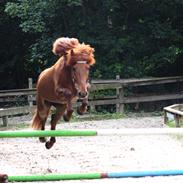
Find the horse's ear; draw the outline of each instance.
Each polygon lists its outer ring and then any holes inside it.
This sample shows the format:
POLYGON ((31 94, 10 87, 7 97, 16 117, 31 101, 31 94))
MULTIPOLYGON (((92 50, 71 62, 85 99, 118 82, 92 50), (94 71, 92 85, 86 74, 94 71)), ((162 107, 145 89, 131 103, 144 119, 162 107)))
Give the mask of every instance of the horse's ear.
POLYGON ((95 49, 93 48, 91 48, 90 53, 94 53, 95 49))

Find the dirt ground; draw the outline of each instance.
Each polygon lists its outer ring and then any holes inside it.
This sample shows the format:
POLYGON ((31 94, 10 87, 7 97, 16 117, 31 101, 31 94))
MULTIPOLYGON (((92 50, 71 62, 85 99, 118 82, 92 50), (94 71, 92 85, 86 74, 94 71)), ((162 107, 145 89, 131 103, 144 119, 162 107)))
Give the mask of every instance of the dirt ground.
MULTIPOLYGON (((54 173, 64 173, 109 172, 118 172, 138 170, 152 170, 175 169, 183 169, 183 141, 176 136, 145 136, 112 136, 80 137, 58 138, 56 143, 52 149, 47 150, 44 145, 39 142, 37 138, 33 138, 1 139, 0 146, 0 173, 6 173, 9 175, 43 174, 54 173)), ((163 123, 163 117, 159 116, 160 117, 131 117, 115 120, 89 121, 73 123, 63 123, 58 125, 58 129, 109 129, 132 128, 142 128, 165 127, 163 123)), ((169 176, 167 177, 156 177, 134 178, 113 179, 83 180, 60 181, 58 182, 79 183, 114 183, 118 182, 127 183, 183 183, 183 176, 169 176)), ((11 122, 25 120, 25 118, 14 118, 9 121, 11 122)), ((31 116, 27 119, 30 120, 31 116)))

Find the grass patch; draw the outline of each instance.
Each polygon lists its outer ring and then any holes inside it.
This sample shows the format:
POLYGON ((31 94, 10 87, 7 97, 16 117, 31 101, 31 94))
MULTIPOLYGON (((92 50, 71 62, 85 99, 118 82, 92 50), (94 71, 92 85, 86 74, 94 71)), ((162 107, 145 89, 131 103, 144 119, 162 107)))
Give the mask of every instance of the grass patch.
MULTIPOLYGON (((167 122, 167 126, 171 128, 175 128, 176 127, 176 123, 175 120, 170 120, 167 122)), ((181 128, 182 126, 183 128, 183 120, 180 120, 179 124, 181 128)))
MULTIPOLYGON (((170 119, 172 120, 168 120, 166 124, 169 128, 177 128, 176 125, 176 123, 174 119, 170 119)), ((182 142, 183 138, 183 135, 181 134, 174 134, 170 136, 179 141, 181 140, 182 142)), ((181 129, 182 126, 183 128, 183 120, 180 120, 179 124, 181 129)))
POLYGON ((175 121, 174 120, 170 120, 167 122, 167 126, 171 128, 174 128, 175 126, 175 121))

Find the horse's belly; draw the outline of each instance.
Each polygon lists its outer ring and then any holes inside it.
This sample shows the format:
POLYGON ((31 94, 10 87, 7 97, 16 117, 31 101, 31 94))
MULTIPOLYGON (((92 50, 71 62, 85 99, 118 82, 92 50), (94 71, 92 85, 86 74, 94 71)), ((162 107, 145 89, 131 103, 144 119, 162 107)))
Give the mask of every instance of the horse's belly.
POLYGON ((53 103, 65 104, 68 102, 63 98, 57 98, 59 99, 51 97, 48 97, 44 96, 46 97, 43 96, 45 100, 50 102, 53 103))
MULTIPOLYGON (((41 94, 41 97, 50 102, 62 104, 66 104, 67 102, 66 98, 61 96, 60 97, 55 94, 54 91, 50 93, 48 92, 44 92, 47 90, 43 90, 40 94, 41 94)), ((79 97, 73 96, 71 100, 72 103, 76 102, 78 98, 79 97)))
MULTIPOLYGON (((50 98, 44 97, 45 100, 50 102, 53 103, 63 104, 67 104, 67 101, 63 98, 57 98, 59 99, 52 98, 48 97, 50 98)), ((75 98, 72 98, 71 102, 73 103, 77 102, 77 97, 73 97, 75 98)))

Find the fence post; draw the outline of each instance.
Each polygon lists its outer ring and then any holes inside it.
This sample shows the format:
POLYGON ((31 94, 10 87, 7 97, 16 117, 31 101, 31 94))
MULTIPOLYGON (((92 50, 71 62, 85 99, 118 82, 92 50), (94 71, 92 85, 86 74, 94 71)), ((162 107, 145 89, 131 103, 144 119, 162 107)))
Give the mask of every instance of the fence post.
POLYGON ((90 105, 89 112, 91 113, 95 113, 96 111, 95 105, 94 105, 92 101, 90 101, 89 107, 90 105))
MULTIPOLYGON (((30 107, 34 106, 33 105, 32 97, 34 97, 32 95, 28 95, 28 102, 30 107)), ((33 87, 33 82, 32 78, 28 78, 28 83, 29 89, 32 89, 33 87)))
POLYGON ((6 127, 8 126, 8 116, 3 116, 2 118, 3 122, 3 126, 6 127))
MULTIPOLYGON (((116 89, 116 92, 117 98, 119 102, 119 103, 116 104, 116 112, 121 113, 125 112, 124 111, 124 104, 120 102, 123 101, 124 95, 123 86, 121 86, 121 87, 116 89)), ((119 80, 120 78, 120 76, 118 75, 116 75, 116 80, 119 80)))
POLYGON ((90 113, 95 113, 96 112, 95 105, 90 105, 90 113))

